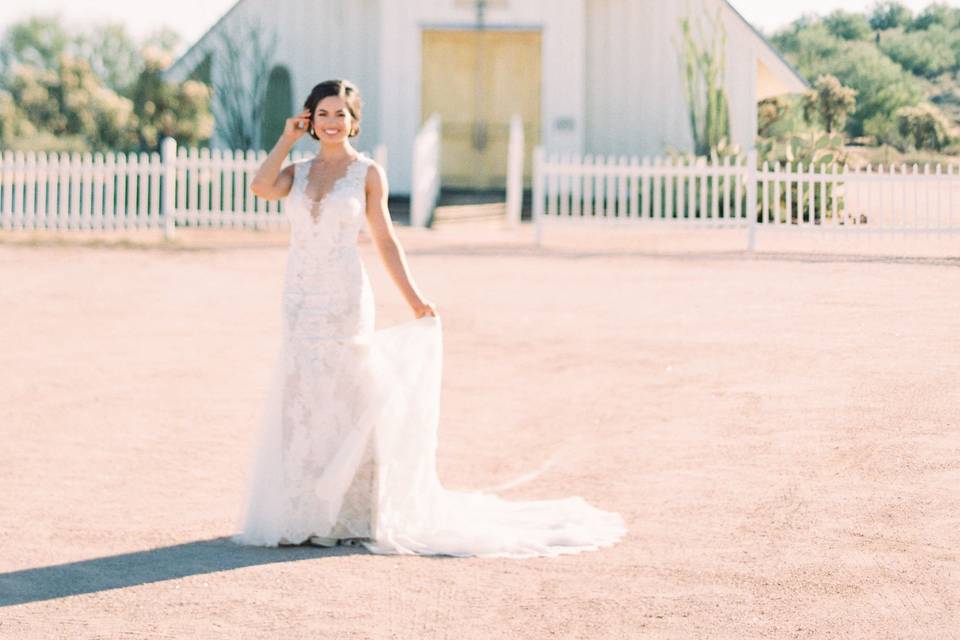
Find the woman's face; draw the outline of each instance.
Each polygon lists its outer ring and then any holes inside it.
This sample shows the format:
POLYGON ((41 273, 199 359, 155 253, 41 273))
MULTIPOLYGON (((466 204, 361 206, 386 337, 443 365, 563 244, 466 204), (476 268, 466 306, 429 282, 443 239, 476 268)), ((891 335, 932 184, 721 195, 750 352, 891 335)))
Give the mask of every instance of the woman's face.
POLYGON ((354 121, 343 99, 338 96, 327 96, 318 103, 314 113, 312 124, 315 132, 322 142, 340 142, 347 138, 354 125, 354 121))

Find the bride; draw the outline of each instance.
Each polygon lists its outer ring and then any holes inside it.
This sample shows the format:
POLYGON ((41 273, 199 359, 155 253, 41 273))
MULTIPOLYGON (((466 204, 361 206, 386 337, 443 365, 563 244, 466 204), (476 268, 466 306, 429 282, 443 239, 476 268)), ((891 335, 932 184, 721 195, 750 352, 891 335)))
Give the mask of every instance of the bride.
POLYGON ((361 545, 373 553, 500 557, 554 556, 611 546, 623 537, 626 528, 620 514, 597 509, 578 496, 538 501, 507 501, 492 493, 450 490, 442 486, 435 471, 442 363, 441 324, 436 305, 426 299, 414 284, 403 252, 395 236, 387 206, 388 190, 385 170, 366 154, 357 152, 348 141, 360 132, 361 102, 357 88, 347 80, 330 80, 313 87, 300 114, 288 119, 281 136, 252 179, 251 190, 265 200, 285 198, 285 211, 291 230, 281 305, 282 338, 262 414, 239 531, 232 539, 239 544, 269 546, 310 544, 320 546, 361 545), (374 300, 367 272, 358 252, 357 237, 364 223, 390 275, 414 313, 415 319, 379 330, 374 330, 374 300), (295 142, 306 133, 321 143, 316 156, 281 167, 295 142))

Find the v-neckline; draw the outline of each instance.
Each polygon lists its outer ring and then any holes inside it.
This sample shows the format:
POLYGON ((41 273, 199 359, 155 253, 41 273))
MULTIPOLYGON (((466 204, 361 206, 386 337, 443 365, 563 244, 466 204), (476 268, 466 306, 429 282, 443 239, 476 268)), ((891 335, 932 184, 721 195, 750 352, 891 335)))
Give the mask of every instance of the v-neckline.
POLYGON ((347 165, 342 175, 336 178, 326 193, 317 199, 311 198, 307 193, 307 188, 309 185, 309 174, 312 162, 316 159, 316 156, 306 162, 306 175, 304 176, 302 194, 305 200, 311 204, 308 208, 311 218, 314 223, 318 222, 319 218, 319 213, 328 197, 334 193, 342 182, 349 176, 355 164, 360 160, 362 153, 358 153, 347 165), (314 216, 314 206, 318 215, 314 216))

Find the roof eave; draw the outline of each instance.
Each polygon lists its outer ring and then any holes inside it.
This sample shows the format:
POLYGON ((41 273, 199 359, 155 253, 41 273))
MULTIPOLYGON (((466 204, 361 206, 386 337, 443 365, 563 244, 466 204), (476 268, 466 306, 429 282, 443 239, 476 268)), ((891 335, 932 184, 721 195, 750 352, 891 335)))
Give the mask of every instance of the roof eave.
POLYGON ((205 42, 213 33, 245 0, 237 0, 211 27, 210 27, 175 61, 163 72, 164 76, 169 80, 181 75, 185 76, 187 72, 180 67, 182 67, 200 53, 205 42))
POLYGON ((731 4, 730 0, 722 0, 726 5, 743 23, 747 25, 750 29, 766 46, 774 55, 777 59, 799 82, 803 88, 801 91, 809 90, 812 87, 795 66, 789 62, 777 48, 771 43, 767 37, 752 24, 731 4))

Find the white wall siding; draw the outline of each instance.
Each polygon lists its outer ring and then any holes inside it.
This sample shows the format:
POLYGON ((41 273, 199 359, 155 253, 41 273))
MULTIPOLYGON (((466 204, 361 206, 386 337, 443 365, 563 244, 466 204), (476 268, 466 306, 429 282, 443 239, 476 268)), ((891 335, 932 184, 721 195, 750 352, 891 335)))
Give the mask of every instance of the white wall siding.
POLYGON ((725 81, 731 110, 731 139, 745 149, 753 147, 757 124, 756 115, 757 60, 761 60, 794 91, 803 90, 803 85, 762 38, 723 0, 709 0, 677 3, 625 0, 587 0, 586 31, 586 151, 590 153, 660 155, 670 148, 686 151, 692 150, 692 137, 683 85, 683 75, 678 48, 681 38, 678 21, 687 14, 700 20, 709 36, 709 25, 718 7, 727 36, 725 81))
POLYGON ((714 0, 710 3, 712 11, 716 11, 716 4, 722 4, 721 18, 726 32, 727 43, 725 76, 730 112, 730 130, 732 141, 743 149, 752 149, 755 145, 757 126, 757 62, 761 55, 761 50, 769 48, 742 19, 723 2, 714 0))
MULTIPOLYGON (((361 94, 364 110, 362 116, 360 136, 350 141, 358 149, 372 148, 382 141, 382 128, 378 106, 381 102, 379 68, 381 63, 379 29, 381 17, 381 0, 353 0, 346 2, 335 0, 287 0, 294 10, 285 18, 288 37, 280 45, 278 61, 287 65, 291 72, 294 89, 294 109, 299 110, 313 86, 327 79, 347 79, 355 83, 361 94)), ((297 149, 315 151, 320 143, 306 136, 297 145, 297 149)))
POLYGON ((586 66, 587 70, 586 103, 586 153, 627 154, 658 155, 669 147, 688 149, 691 143, 675 41, 679 36, 677 8, 667 3, 624 0, 587 0, 586 66))
MULTIPOLYGON (((286 66, 291 74, 294 110, 299 110, 312 87, 323 80, 339 78, 349 79, 357 85, 368 110, 364 111, 360 137, 350 142, 359 149, 371 148, 380 143, 382 133, 377 106, 380 102, 380 83, 379 78, 381 1, 377 0, 285 0, 280 3, 272 3, 267 0, 242 0, 213 28, 166 74, 173 80, 185 78, 209 51, 213 51, 212 81, 216 83, 221 74, 222 58, 218 57, 221 33, 225 29, 236 29, 242 34, 249 21, 257 21, 266 29, 277 29, 278 40, 274 64, 286 66)), ((295 146, 297 150, 315 150, 319 143, 306 136, 295 146)), ((223 148, 226 142, 217 138, 212 141, 213 148, 223 148)), ((276 141, 266 141, 268 149, 276 141)))

